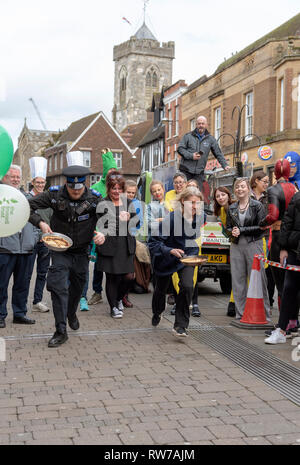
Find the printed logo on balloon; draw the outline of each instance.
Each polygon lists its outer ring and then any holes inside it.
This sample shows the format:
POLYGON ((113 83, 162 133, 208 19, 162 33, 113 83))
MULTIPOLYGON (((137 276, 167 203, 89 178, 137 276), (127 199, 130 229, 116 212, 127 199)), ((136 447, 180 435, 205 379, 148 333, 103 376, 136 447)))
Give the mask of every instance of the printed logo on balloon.
MULTIPOLYGON (((7 237, 12 235, 19 231, 21 231, 27 222, 30 214, 30 209, 28 201, 21 191, 7 184, 0 184, 0 237, 7 237)), ((0 180, 6 175, 10 168, 13 158, 13 144, 11 138, 5 129, 0 125, 0 180)))

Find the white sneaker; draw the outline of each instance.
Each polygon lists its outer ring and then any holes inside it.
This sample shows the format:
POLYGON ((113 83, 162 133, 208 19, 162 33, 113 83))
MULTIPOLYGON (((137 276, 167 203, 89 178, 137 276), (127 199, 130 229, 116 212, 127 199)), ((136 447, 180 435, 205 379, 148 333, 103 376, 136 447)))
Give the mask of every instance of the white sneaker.
POLYGON ((50 310, 48 306, 41 302, 36 303, 38 304, 33 304, 32 308, 32 312, 40 312, 45 313, 50 311, 48 310, 50 310))
POLYGON ((286 336, 283 334, 282 333, 280 328, 276 328, 271 334, 269 337, 264 340, 264 342, 268 344, 272 344, 285 343, 286 341, 286 336))
POLYGON ((119 312, 120 310, 123 314, 124 310, 124 306, 122 300, 121 300, 119 301, 118 302, 118 306, 119 312))
POLYGON ((122 318, 123 316, 123 312, 118 309, 119 308, 113 307, 113 309, 111 311, 111 317, 117 319, 122 318))

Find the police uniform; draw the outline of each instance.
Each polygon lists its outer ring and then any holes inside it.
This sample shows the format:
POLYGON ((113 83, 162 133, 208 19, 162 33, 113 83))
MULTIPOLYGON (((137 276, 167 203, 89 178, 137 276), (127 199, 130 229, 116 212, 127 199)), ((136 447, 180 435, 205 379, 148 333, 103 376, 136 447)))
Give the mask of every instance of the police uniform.
MULTIPOLYGON (((67 319, 71 328, 75 330, 79 328, 79 323, 76 316, 76 312, 85 283, 88 270, 88 248, 93 238, 97 220, 96 213, 97 204, 101 199, 101 195, 96 191, 85 188, 81 197, 77 200, 71 200, 66 186, 53 186, 49 190, 29 200, 31 209, 30 222, 37 227, 42 219, 35 210, 52 207, 53 213, 50 224, 52 231, 64 234, 72 239, 73 244, 67 251, 61 252, 51 251, 52 263, 48 271, 47 288, 51 295, 57 333, 66 335, 66 325, 67 319)), ((79 189, 84 186, 85 176, 90 172, 87 168, 80 166, 70 166, 62 171, 67 178, 67 184, 74 189, 79 189)), ((49 346, 54 347, 57 345, 51 345, 50 341, 49 346)))

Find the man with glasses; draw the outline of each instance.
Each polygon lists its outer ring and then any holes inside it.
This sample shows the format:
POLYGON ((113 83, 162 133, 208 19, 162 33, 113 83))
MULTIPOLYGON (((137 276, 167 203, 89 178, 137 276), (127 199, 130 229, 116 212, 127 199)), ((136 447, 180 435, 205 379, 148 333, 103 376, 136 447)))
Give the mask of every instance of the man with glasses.
MULTIPOLYGON (((37 243, 32 255, 31 271, 29 277, 29 281, 31 278, 35 261, 37 259, 36 268, 36 277, 32 310, 34 312, 40 312, 42 313, 49 312, 49 308, 47 304, 42 301, 43 297, 43 293, 46 281, 47 274, 50 263, 50 254, 48 249, 40 238, 39 242, 37 243)), ((29 161, 32 181, 31 182, 32 188, 29 193, 29 198, 35 197, 44 192, 46 184, 47 166, 47 160, 42 157, 31 157, 29 161)), ((49 225, 52 214, 52 209, 49 208, 44 210, 39 210, 38 213, 44 221, 49 225)))
MULTIPOLYGON (((26 316, 27 312, 27 302, 29 290, 30 279, 28 279, 31 267, 32 253, 38 240, 38 232, 30 223, 26 223, 22 230, 10 236, 0 238, 0 328, 6 328, 8 292, 9 281, 13 274, 12 299, 13 323, 18 324, 35 324, 35 320, 31 319, 26 316)), ((17 165, 11 165, 9 170, 2 180, 3 183, 20 190, 21 180, 21 168, 17 165)))
POLYGON ((230 168, 215 138, 207 131, 207 119, 203 116, 198 116, 196 123, 196 128, 192 131, 184 135, 178 146, 177 152, 182 156, 179 167, 179 170, 185 174, 187 178, 187 180, 194 179, 198 182, 200 190, 203 190, 202 187, 204 179, 204 172, 210 150, 226 172, 230 168))

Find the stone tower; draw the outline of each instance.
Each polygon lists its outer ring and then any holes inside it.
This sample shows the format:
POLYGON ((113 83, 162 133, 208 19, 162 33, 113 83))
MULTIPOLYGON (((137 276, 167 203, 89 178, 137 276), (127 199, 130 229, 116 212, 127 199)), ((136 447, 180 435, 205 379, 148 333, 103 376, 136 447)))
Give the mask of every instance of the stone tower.
POLYGON ((172 63, 174 58, 175 46, 174 41, 160 44, 149 29, 144 22, 138 31, 128 41, 114 47, 113 54, 113 59, 115 63, 114 92, 113 125, 120 133, 127 125, 141 122, 147 120, 147 110, 151 106, 153 93, 161 91, 162 86, 169 87, 172 83, 172 63))

